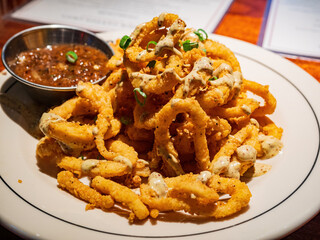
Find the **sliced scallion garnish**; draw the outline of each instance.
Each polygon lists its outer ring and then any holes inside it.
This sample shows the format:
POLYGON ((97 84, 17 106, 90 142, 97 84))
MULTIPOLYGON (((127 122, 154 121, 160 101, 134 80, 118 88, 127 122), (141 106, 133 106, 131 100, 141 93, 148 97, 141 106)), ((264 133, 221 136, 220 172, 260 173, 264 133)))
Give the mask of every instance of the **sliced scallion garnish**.
POLYGON ((124 125, 128 125, 132 123, 132 119, 130 117, 126 116, 121 116, 120 118, 120 122, 124 124, 124 125))
POLYGON ((147 65, 147 67, 154 68, 155 64, 156 64, 156 60, 154 60, 150 61, 147 65))
POLYGON ((153 41, 149 41, 147 45, 146 50, 149 51, 149 45, 152 44, 155 46, 157 45, 157 42, 153 41))
POLYGON ((134 92, 135 99, 139 105, 143 107, 145 105, 147 96, 140 88, 136 88, 132 91, 134 92), (143 100, 143 102, 140 101, 138 96, 137 93, 141 94, 139 95, 142 96, 143 100))
POLYGON ((194 35, 195 33, 199 38, 200 41, 204 41, 204 40, 208 39, 208 36, 206 32, 202 29, 198 29, 197 31, 194 31, 194 35), (203 32, 205 36, 205 39, 202 33, 200 32, 203 32))
POLYGON ((198 48, 199 45, 198 42, 190 42, 190 40, 187 40, 183 42, 182 45, 185 52, 192 50, 194 48, 198 48))
POLYGON ((218 79, 216 76, 212 76, 214 77, 208 79, 209 81, 213 81, 218 79))
POLYGON ((73 51, 68 51, 66 54, 66 58, 68 62, 73 63, 75 63, 76 62, 78 58, 77 54, 73 51))
POLYGON ((124 49, 124 50, 129 46, 131 42, 131 38, 128 36, 126 35, 121 38, 123 39, 121 39, 119 44, 120 48, 124 49))
POLYGON ((203 49, 201 50, 206 54, 207 54, 207 50, 205 48, 203 49))

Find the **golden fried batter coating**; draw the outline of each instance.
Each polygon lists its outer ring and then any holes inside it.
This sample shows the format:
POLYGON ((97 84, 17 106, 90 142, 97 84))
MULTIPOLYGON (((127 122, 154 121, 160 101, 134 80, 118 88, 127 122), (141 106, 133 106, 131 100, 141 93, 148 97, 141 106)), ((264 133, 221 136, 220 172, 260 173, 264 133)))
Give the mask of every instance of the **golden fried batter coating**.
POLYGON ((59 184, 59 187, 66 190, 78 198, 87 202, 91 204, 92 206, 101 208, 103 210, 107 210, 113 206, 114 204, 112 197, 108 196, 101 195, 100 193, 88 186, 79 181, 78 179, 74 177, 72 173, 67 171, 60 171, 62 172, 58 173, 57 180, 59 184))
POLYGON ((146 206, 143 204, 138 195, 137 195, 130 189, 129 188, 105 178, 98 176, 93 179, 91 184, 93 188, 105 194, 110 194, 115 200, 116 201, 121 203, 131 209, 137 218, 141 220, 144 219, 149 216, 149 212, 146 206))

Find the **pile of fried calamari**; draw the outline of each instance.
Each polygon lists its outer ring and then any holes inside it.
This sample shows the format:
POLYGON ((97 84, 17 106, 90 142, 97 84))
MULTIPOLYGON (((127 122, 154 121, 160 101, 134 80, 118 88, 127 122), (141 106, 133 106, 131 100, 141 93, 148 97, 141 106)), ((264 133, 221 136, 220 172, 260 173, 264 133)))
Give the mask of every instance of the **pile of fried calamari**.
POLYGON ((270 169, 268 165, 256 163, 256 158, 265 159, 275 156, 281 149, 282 145, 280 141, 282 129, 276 126, 266 115, 273 113, 276 106, 276 100, 266 86, 244 79, 242 75, 239 63, 232 51, 222 44, 209 39, 205 31, 186 28, 186 24, 177 15, 164 13, 148 22, 137 26, 130 36, 125 36, 112 45, 116 54, 106 63, 111 72, 102 86, 89 83, 79 83, 76 92, 77 96, 44 113, 40 121, 40 128, 45 135, 37 145, 37 158, 54 161, 61 170, 57 177, 59 187, 88 203, 87 210, 96 207, 109 211, 116 203, 128 210, 129 221, 142 220, 148 217, 157 218, 160 212, 177 211, 184 211, 190 214, 216 218, 221 218, 232 215, 247 206, 250 200, 251 194, 246 184, 239 177, 261 175, 270 169), (88 185, 79 180, 86 175, 90 181, 88 185), (227 199, 221 200, 220 195, 227 195, 227 199), (249 99, 249 94, 259 96, 249 99))

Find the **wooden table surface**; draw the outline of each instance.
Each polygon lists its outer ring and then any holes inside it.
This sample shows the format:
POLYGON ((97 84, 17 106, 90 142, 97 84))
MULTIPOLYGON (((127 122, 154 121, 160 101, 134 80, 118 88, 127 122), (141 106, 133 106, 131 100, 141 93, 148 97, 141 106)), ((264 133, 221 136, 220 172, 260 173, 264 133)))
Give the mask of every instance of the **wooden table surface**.
MULTIPOLYGON (((257 44, 261 26, 263 21, 264 12, 266 7, 267 0, 235 0, 232 4, 220 23, 214 33, 238 39, 255 44, 257 44)), ((5 15, 10 10, 19 5, 20 5, 28 0, 5 0, 1 3, 0 14, 0 52, 5 43, 11 36, 20 31, 33 26, 40 25, 38 24, 19 21, 11 19, 5 15)), ((318 214, 309 222, 283 239, 287 240, 320 239, 320 214, 318 214)), ((295 58, 287 58, 293 62, 313 76, 316 80, 320 82, 320 60, 310 60, 295 58)), ((0 230, 0 237, 4 236, 6 237, 0 239, 19 239, 18 237, 2 228, 0 230)), ((0 62, 0 70, 1 72, 4 68, 1 61, 0 62)), ((295 216, 293 212, 292 216, 295 216)))

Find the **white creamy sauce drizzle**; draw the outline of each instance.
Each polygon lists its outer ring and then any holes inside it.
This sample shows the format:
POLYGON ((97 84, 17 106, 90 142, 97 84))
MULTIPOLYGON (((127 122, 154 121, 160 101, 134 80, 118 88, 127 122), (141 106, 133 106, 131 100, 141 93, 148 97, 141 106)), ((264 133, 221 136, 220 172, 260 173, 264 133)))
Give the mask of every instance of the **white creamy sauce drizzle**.
POLYGON ((212 72, 213 70, 212 64, 213 62, 212 60, 206 57, 202 57, 194 63, 194 66, 191 72, 185 77, 184 78, 184 86, 183 91, 186 95, 190 90, 190 85, 192 81, 200 81, 204 86, 206 83, 206 82, 201 76, 198 72, 199 71, 206 70, 212 72))
POLYGON ((252 113, 251 109, 248 105, 244 104, 241 106, 241 108, 245 114, 250 115, 252 113))
POLYGON ((231 66, 225 63, 222 63, 218 66, 220 67, 218 67, 214 70, 212 74, 213 76, 217 76, 224 70, 226 70, 230 73, 234 72, 233 71, 231 66))
POLYGON ((88 173, 88 171, 89 173, 91 169, 97 166, 100 161, 95 159, 90 159, 83 161, 81 165, 81 168, 82 172, 88 173))
POLYGON ((240 92, 242 83, 243 83, 242 76, 241 72, 237 71, 236 71, 231 75, 233 75, 235 79, 234 88, 236 90, 236 94, 238 94, 240 92))
POLYGON ((165 18, 167 14, 168 13, 164 12, 160 14, 158 18, 158 26, 161 27, 163 25, 165 18))
POLYGON ((168 187, 163 178, 161 174, 157 172, 152 172, 154 173, 151 173, 148 179, 148 183, 151 188, 152 189, 154 190, 159 198, 166 197, 168 191, 168 187))
POLYGON ((134 168, 133 167, 132 162, 127 158, 123 156, 120 155, 116 156, 114 159, 113 157, 113 161, 119 162, 124 164, 130 169, 134 168))
POLYGON ((120 58, 120 59, 116 61, 115 65, 117 66, 115 67, 118 67, 123 64, 123 57, 120 58))
MULTIPOLYGON (((158 42, 155 48, 155 55, 159 55, 162 50, 165 49, 169 49, 173 51, 174 51, 174 53, 181 57, 182 57, 182 53, 178 50, 174 48, 174 34, 175 34, 180 31, 184 31, 185 29, 184 25, 182 20, 178 19, 170 26, 170 27, 166 36, 158 42)), ((158 23, 159 25, 159 20, 158 23)))
POLYGON ((215 174, 219 174, 227 169, 228 166, 230 162, 230 157, 228 156, 222 156, 218 158, 216 162, 215 161, 212 168, 212 172, 215 174))
POLYGON ((140 61, 143 56, 147 54, 147 50, 144 50, 142 51, 137 55, 136 60, 139 61, 140 61))
POLYGON ((174 108, 175 104, 179 102, 181 99, 179 98, 175 98, 171 100, 171 108, 174 108))
POLYGON ((260 126, 257 120, 253 118, 250 118, 250 123, 257 127, 258 129, 260 126))
POLYGON ((149 162, 143 159, 139 159, 138 158, 137 163, 140 163, 146 166, 149 166, 149 162))
POLYGON ((142 89, 143 89, 143 88, 146 84, 152 80, 156 80, 157 79, 157 75, 143 74, 145 73, 136 72, 134 72, 130 74, 130 77, 131 79, 136 78, 141 79, 141 82, 139 87, 142 89))
POLYGON ((57 141, 61 148, 63 152, 69 155, 77 155, 79 154, 81 150, 76 148, 74 148, 70 146, 63 142, 59 141, 57 141))
POLYGON ((263 175, 269 171, 270 169, 271 171, 272 166, 264 163, 260 163, 256 162, 254 165, 254 172, 252 176, 253 177, 257 177, 263 175))
POLYGON ((40 120, 39 127, 42 132, 46 135, 48 132, 49 124, 52 122, 66 121, 63 118, 56 114, 52 113, 43 113, 40 120))
POLYGON ((258 138, 261 144, 262 149, 264 153, 264 158, 270 158, 278 154, 282 148, 283 146, 282 142, 278 139, 272 136, 267 136, 263 134, 259 134, 258 138))
POLYGON ((225 63, 221 63, 214 71, 212 74, 212 75, 217 77, 222 71, 227 70, 229 73, 218 79, 213 81, 210 81, 210 84, 214 86, 227 85, 231 90, 232 88, 236 90, 236 94, 238 94, 241 88, 242 82, 242 74, 238 71, 233 72, 232 67, 229 65, 225 63))
POLYGON ((131 34, 130 37, 132 41, 131 41, 130 45, 135 41, 137 37, 140 33, 142 29, 145 24, 146 23, 141 23, 143 24, 139 24, 131 34))
MULTIPOLYGON (((190 29, 186 29, 184 33, 181 37, 182 42, 186 40, 190 40, 192 42, 198 42, 200 44, 202 42, 199 42, 199 37, 195 34, 194 33, 196 30, 192 28, 188 28, 190 29)), ((201 50, 200 46, 199 44, 199 50, 200 48, 201 50)))
POLYGON ((98 127, 95 127, 92 129, 92 133, 95 137, 97 135, 99 131, 98 127))
POLYGON ((216 86, 217 87, 222 85, 226 85, 227 86, 231 89, 233 88, 235 81, 235 80, 232 74, 227 74, 222 77, 218 79, 213 81, 209 81, 209 82, 212 86, 216 86))
POLYGON ((226 171, 225 174, 227 177, 239 179, 240 177, 240 170, 241 166, 240 162, 236 161, 232 161, 228 166, 226 171))
POLYGON ((197 198, 195 194, 191 193, 190 196, 191 199, 196 199, 197 198))
MULTIPOLYGON (((143 73, 138 72, 134 72, 130 74, 130 77, 131 79, 136 78, 141 79, 141 82, 139 86, 142 90, 143 89, 145 85, 149 83, 150 81, 155 80, 159 77, 156 75, 145 74, 143 73)), ((164 71, 164 72, 160 74, 160 78, 165 75, 170 74, 171 74, 177 79, 180 81, 180 78, 176 73, 173 68, 169 68, 164 71)))
POLYGON ((197 180, 201 181, 202 183, 206 184, 211 177, 212 175, 210 171, 201 171, 199 175, 197 176, 197 180))
POLYGON ((242 145, 236 149, 237 156, 240 161, 246 161, 255 162, 256 160, 256 158, 257 152, 255 148, 249 145, 242 145))

